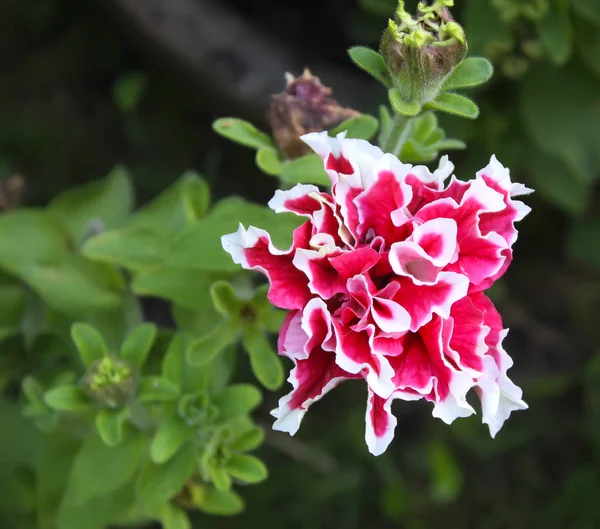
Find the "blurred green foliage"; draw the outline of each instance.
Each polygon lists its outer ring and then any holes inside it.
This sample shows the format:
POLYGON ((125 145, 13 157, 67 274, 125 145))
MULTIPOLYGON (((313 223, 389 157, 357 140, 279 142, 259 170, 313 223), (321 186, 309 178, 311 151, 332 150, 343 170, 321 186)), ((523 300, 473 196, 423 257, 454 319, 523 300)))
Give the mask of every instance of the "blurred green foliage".
MULTIPOLYGON (((277 219, 247 199, 266 200, 274 184, 252 167, 252 155, 236 150, 235 161, 210 133, 211 113, 185 81, 170 81, 153 65, 143 64, 116 33, 115 23, 89 7, 76 7, 59 0, 5 1, 0 22, 0 46, 7 61, 0 93, 0 177, 7 183, 18 172, 26 181, 23 208, 0 213, 0 526, 18 529, 100 529, 107 526, 146 526, 158 521, 168 529, 199 527, 341 528, 368 527, 515 529, 535 527, 587 529, 600 526, 600 354, 600 228, 598 182, 600 175, 600 3, 594 0, 465 0, 457 3, 456 18, 465 25, 472 55, 488 57, 498 70, 491 83, 474 93, 482 116, 473 122, 446 116, 418 124, 423 143, 406 147, 417 162, 466 143, 468 149, 453 157, 459 174, 470 175, 494 154, 537 191, 532 218, 524 226, 517 264, 493 294, 511 329, 509 344, 530 411, 515 416, 494 441, 474 417, 449 428, 430 419, 427 407, 397 405, 399 423, 393 448, 376 460, 366 453, 363 438, 364 394, 350 383, 315 407, 296 439, 270 432, 268 414, 280 393, 261 392, 254 386, 279 387, 284 375, 269 338, 281 322, 281 314, 268 308, 263 292, 220 251, 219 234, 234 230, 238 222, 261 224, 283 240, 295 221, 277 219), (438 137, 438 124, 457 140, 438 137), (217 516, 239 513, 245 514, 227 521, 217 516)), ((382 28, 395 7, 395 0, 358 0, 343 14, 348 40, 376 47, 382 28)), ((311 156, 290 163, 280 159, 267 135, 256 145, 258 167, 291 185, 308 174, 323 182, 311 156)), ((357 138, 376 134, 367 122, 355 127, 357 138)))

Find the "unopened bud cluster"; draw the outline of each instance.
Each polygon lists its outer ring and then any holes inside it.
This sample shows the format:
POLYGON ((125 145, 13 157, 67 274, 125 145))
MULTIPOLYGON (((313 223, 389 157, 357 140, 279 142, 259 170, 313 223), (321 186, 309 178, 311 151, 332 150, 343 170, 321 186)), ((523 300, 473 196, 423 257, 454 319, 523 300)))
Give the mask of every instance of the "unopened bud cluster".
POLYGON ((436 0, 431 6, 424 2, 419 2, 417 15, 413 16, 406 12, 404 2, 400 1, 394 20, 390 20, 381 42, 381 53, 392 76, 395 88, 399 89, 406 102, 413 103, 425 104, 435 99, 445 79, 456 66, 465 58, 468 49, 463 28, 453 20, 448 8, 454 5, 454 0, 436 0))
POLYGON ((130 399, 134 392, 135 386, 134 373, 131 366, 127 362, 111 356, 106 356, 92 365, 84 381, 86 389, 92 398, 102 405, 114 408, 122 406, 130 399))

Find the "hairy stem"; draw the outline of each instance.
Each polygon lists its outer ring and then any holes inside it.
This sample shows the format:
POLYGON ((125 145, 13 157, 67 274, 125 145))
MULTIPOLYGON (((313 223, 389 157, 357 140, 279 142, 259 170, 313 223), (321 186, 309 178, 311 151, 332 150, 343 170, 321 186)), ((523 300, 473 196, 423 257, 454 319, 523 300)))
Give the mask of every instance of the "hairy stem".
POLYGON ((391 153, 397 156, 401 154, 402 149, 409 137, 414 120, 415 119, 396 114, 392 121, 391 127, 386 139, 381 146, 383 151, 387 153, 391 153))

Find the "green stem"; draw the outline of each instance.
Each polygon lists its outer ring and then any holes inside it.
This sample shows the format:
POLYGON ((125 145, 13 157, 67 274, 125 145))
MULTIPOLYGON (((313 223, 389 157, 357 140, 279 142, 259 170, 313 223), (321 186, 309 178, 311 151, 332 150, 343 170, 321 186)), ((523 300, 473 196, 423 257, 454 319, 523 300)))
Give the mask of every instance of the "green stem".
POLYGON ((410 135, 414 118, 411 118, 396 114, 392 121, 390 130, 382 146, 382 150, 387 153, 391 153, 399 157, 404 146, 410 135))

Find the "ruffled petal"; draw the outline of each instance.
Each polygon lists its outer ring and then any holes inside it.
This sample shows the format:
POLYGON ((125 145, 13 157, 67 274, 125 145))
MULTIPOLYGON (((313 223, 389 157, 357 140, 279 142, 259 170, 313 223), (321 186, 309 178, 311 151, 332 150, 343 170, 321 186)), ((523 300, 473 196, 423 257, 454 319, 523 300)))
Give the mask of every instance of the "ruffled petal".
POLYGON ((371 454, 378 456, 383 454, 393 439, 395 428, 397 424, 397 419, 391 412, 392 398, 384 399, 380 397, 369 389, 367 403, 365 440, 371 454))

